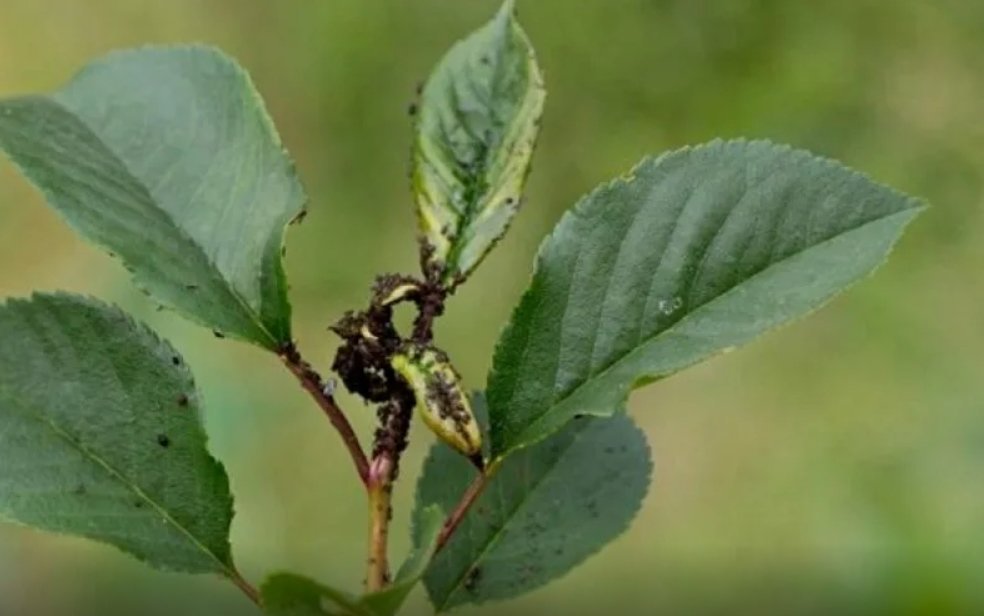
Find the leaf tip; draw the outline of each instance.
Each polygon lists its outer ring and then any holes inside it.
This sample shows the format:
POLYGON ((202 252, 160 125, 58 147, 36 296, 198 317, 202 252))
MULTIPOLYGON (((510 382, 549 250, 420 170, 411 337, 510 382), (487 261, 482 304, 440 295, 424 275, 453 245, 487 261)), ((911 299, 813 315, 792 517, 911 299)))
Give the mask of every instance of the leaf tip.
POLYGON ((497 14, 497 17, 508 19, 513 19, 517 12, 515 4, 516 4, 515 0, 504 0, 497 14))

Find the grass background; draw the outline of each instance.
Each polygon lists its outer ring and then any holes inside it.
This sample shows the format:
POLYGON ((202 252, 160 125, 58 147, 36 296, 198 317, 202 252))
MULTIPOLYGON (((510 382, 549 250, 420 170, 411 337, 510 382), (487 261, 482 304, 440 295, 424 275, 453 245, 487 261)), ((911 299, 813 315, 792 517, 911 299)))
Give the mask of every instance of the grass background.
MULTIPOLYGON (((525 206, 511 234, 452 303, 437 333, 471 386, 482 386, 496 336, 526 284, 537 243, 578 196, 649 154, 719 136, 767 137, 840 159, 935 206, 915 224, 885 269, 815 316, 632 396, 631 410, 652 441, 658 471, 650 496, 632 529, 581 568, 522 600, 461 610, 461 614, 591 613, 835 613, 966 614, 984 612, 984 279, 984 4, 978 0, 830 0, 815 4, 776 0, 522 0, 521 19, 536 44, 549 87, 546 119, 525 206)), ((311 200, 311 216, 290 232, 288 264, 298 335, 307 353, 325 367, 335 346, 324 327, 345 309, 362 305, 375 272, 412 270, 416 262, 406 171, 410 126, 406 111, 416 85, 450 43, 491 15, 494 1, 240 0, 4 0, 0 23, 0 94, 52 90, 92 57, 118 47, 203 40, 228 50, 251 71, 301 172, 311 200)), ((238 500, 232 540, 240 567, 256 582, 269 571, 289 568, 353 590, 363 579, 364 500, 334 433, 272 358, 238 343, 223 342, 152 305, 130 285, 121 266, 74 236, 5 160, 0 163, 0 297, 64 288, 114 300, 165 333, 186 355, 203 389, 213 450, 227 465, 238 500)), ((108 548, 0 525, 0 613, 28 616, 130 614, 251 614, 251 606, 222 581, 153 572, 108 548)), ((413 479, 430 435, 416 428, 396 511, 394 557, 402 555, 413 479)), ((369 432, 371 412, 345 399, 359 431, 369 432)), ((426 601, 418 591, 407 613, 426 613, 426 601)))

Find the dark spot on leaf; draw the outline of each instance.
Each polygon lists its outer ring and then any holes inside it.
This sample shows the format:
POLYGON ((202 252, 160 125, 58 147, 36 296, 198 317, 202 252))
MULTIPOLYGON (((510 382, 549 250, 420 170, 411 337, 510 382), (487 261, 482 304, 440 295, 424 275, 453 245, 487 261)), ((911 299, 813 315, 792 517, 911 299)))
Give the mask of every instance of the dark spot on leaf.
POLYGON ((170 438, 165 434, 159 434, 157 437, 157 441, 160 446, 164 448, 168 448, 171 443, 170 438))
POLYGON ((135 508, 139 509, 143 508, 144 504, 145 503, 141 500, 135 500, 133 504, 135 508))
POLYGON ((303 209, 297 214, 291 222, 291 224, 299 224, 303 222, 306 217, 308 213, 308 209, 303 209))
POLYGON ((196 290, 199 288, 197 284, 186 284, 185 286, 187 290, 196 290))
POLYGON ((178 398, 177 403, 180 407, 187 407, 189 404, 189 399, 188 395, 182 393, 178 398))
POLYGON ((225 338, 225 335, 221 332, 217 330, 213 330, 213 334, 216 338, 223 339, 225 338))
POLYGON ((489 65, 490 63, 490 58, 487 56, 483 56, 480 58, 480 62, 484 65, 489 65))
POLYGON ((468 573, 464 583, 465 590, 472 594, 475 594, 482 577, 482 570, 480 566, 474 566, 468 573))
POLYGON ((180 357, 175 355, 176 356, 172 356, 171 360, 173 365, 176 366, 180 366, 181 364, 181 359, 180 357))
POLYGON ((408 113, 411 117, 416 115, 418 111, 418 107, 416 103, 410 103, 408 106, 408 113))

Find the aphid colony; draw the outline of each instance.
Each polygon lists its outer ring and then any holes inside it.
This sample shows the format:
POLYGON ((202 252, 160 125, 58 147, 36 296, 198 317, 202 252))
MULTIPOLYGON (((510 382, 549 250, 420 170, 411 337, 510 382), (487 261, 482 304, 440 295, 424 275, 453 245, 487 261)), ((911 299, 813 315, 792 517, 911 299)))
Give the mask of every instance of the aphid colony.
MULTIPOLYGON (((416 407, 426 426, 441 440, 482 467, 482 441, 481 432, 467 395, 461 386, 460 377, 446 354, 426 340, 416 337, 407 340, 401 337, 392 323, 394 305, 404 302, 414 302, 421 306, 422 282, 399 276, 383 276, 376 284, 369 309, 363 312, 349 312, 331 329, 346 342, 337 352, 333 366, 347 388, 368 401, 383 404, 389 417, 394 413, 393 406, 403 399, 412 400, 407 405, 416 407)), ((398 449, 405 447, 405 435, 397 435, 394 440, 398 449)), ((377 434, 377 442, 387 439, 387 434, 377 434)), ((401 409, 408 416, 411 409, 401 409)))

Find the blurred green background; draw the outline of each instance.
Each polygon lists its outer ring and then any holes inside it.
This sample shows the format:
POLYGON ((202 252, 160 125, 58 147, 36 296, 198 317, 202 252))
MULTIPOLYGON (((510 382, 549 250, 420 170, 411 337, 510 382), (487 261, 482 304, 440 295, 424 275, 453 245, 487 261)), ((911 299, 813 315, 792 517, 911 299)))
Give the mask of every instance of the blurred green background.
MULTIPOLYGON (((643 155, 720 136, 768 137, 834 157, 933 203, 880 272, 818 314, 747 347, 635 394, 630 407, 652 442, 658 472, 650 496, 631 530, 578 570, 521 600, 460 611, 465 614, 835 613, 984 614, 984 267, 984 3, 979 0, 831 0, 807 3, 784 0, 522 0, 521 17, 538 49, 551 95, 526 205, 510 235, 453 302, 437 333, 471 386, 482 386, 495 338, 524 287, 538 241, 579 195, 637 162, 643 155)), ((335 346, 324 327, 344 309, 363 305, 374 273, 415 268, 414 224, 406 177, 410 125, 406 112, 415 87, 450 43, 483 22, 496 8, 494 0, 238 0, 4 0, 0 20, 0 92, 7 94, 53 89, 91 58, 111 49, 148 43, 204 40, 228 50, 251 71, 302 174, 311 199, 311 216, 290 232, 288 265, 301 347, 324 368, 335 346)), ((335 434, 272 357, 241 344, 220 341, 169 313, 160 313, 130 285, 122 266, 74 236, 5 160, 0 165, 0 297, 63 288, 112 299, 165 333, 188 357, 203 391, 213 452, 226 463, 238 501, 233 539, 237 561, 254 582, 270 571, 289 568, 353 590, 362 582, 365 501, 335 434)), ((107 548, 3 525, 0 529, 0 613, 21 616, 132 614, 252 614, 252 607, 222 581, 154 572, 107 548)), ((402 557, 412 483, 430 435, 416 428, 403 482, 398 491, 393 558, 402 557)), ((352 399, 343 400, 364 435, 372 413, 352 399)), ((427 612, 418 590, 408 613, 427 612)))

